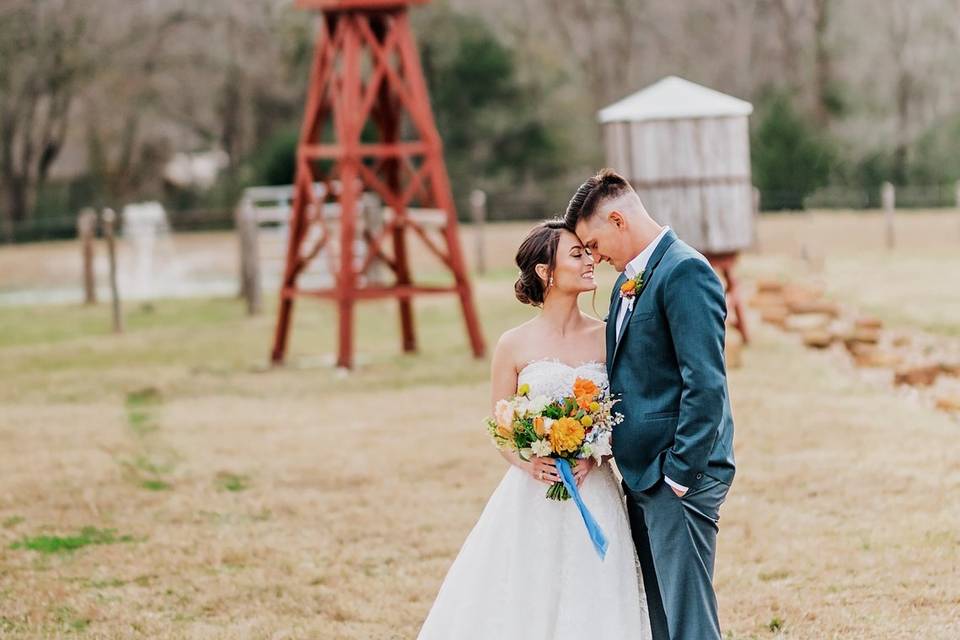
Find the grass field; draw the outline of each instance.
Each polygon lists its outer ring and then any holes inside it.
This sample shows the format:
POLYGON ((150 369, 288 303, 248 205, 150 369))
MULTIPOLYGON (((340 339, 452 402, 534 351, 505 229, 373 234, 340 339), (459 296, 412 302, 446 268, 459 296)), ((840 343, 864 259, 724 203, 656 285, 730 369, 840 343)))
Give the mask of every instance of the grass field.
MULTIPOLYGON (((265 367, 274 314, 248 320, 235 299, 162 301, 128 309, 126 335, 109 335, 107 307, 0 307, 0 638, 413 638, 455 554, 505 467, 487 442, 479 421, 487 411, 487 362, 468 358, 462 320, 452 299, 417 301, 421 354, 399 355, 396 314, 389 303, 365 303, 359 312, 360 368, 347 377, 329 367, 335 320, 330 306, 306 300, 297 307, 290 367, 274 370, 265 367)), ((806 351, 794 337, 754 323, 755 340, 730 378, 737 429, 738 477, 722 514, 717 584, 723 622, 728 638, 949 639, 960 637, 960 423, 882 382, 858 376, 837 354, 806 351)), ((960 336, 960 214, 928 212, 899 216, 897 251, 884 251, 882 221, 876 214, 826 214, 765 218, 760 229, 760 252, 743 256, 741 272, 749 279, 774 275, 823 282, 830 294, 905 329, 923 329, 951 342, 960 336)), ((487 340, 533 313, 512 300, 511 253, 528 224, 491 226, 489 274, 475 282, 487 340)), ((21 258, 70 255, 74 247, 54 244, 0 250, 0 278, 9 278, 14 267, 33 273, 21 258)), ((208 246, 234 247, 229 236, 208 236, 208 246)), ((602 285, 607 292, 614 275, 604 267, 602 285)))

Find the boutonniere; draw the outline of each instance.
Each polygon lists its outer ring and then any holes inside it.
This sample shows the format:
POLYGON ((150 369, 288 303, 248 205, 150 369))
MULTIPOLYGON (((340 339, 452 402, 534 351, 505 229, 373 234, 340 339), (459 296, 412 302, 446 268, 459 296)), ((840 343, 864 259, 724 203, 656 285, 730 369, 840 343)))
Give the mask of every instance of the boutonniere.
POLYGON ((621 285, 620 290, 621 296, 624 298, 630 299, 635 296, 642 286, 643 282, 644 271, 642 269, 634 278, 627 280, 621 285))

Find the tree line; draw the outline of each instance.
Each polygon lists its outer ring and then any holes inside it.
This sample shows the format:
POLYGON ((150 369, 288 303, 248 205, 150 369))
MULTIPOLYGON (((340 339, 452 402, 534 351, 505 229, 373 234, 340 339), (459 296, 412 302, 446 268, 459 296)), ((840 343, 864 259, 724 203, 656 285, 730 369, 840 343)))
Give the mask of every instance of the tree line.
MULTIPOLYGON (((596 110, 672 73, 754 102, 751 135, 754 176, 766 209, 803 208, 814 194, 843 190, 868 194, 854 206, 872 206, 879 183, 888 180, 900 185, 947 185, 960 178, 960 76, 953 59, 960 48, 960 3, 956 0, 692 0, 677 4, 644 0, 440 0, 413 10, 414 22, 455 194, 465 215, 467 193, 478 187, 488 192, 492 217, 546 216, 561 209, 572 186, 603 162, 596 110)), ((0 5, 0 238, 13 239, 16 229, 43 229, 43 220, 71 218, 81 206, 121 206, 125 202, 158 197, 172 210, 219 211, 223 222, 245 185, 289 182, 313 43, 314 17, 282 0, 129 3, 122 0, 11 0, 0 5), (162 168, 174 152, 223 148, 231 160, 210 190, 180 189, 162 180, 162 168)))

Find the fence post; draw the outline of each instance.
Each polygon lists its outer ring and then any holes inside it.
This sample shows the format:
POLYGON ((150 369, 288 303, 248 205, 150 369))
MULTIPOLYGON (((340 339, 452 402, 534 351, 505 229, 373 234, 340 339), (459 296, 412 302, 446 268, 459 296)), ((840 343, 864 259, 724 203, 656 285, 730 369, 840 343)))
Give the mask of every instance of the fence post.
MULTIPOLYGON (((385 212, 380 196, 372 192, 365 192, 361 197, 360 206, 364 227, 363 233, 369 241, 379 236, 385 225, 385 212)), ((386 284, 388 279, 387 265, 383 261, 379 255, 368 256, 370 261, 367 273, 367 278, 370 283, 380 285, 386 284)), ((369 251, 373 246, 371 242, 367 247, 369 251)))
POLYGON ((84 304, 89 305, 97 303, 94 270, 94 242, 97 217, 95 210, 85 207, 79 214, 77 220, 77 233, 81 245, 84 298, 84 304))
POLYGON ((478 274, 482 275, 486 273, 485 254, 485 239, 484 239, 486 215, 486 203, 487 197, 484 191, 475 188, 470 195, 471 216, 474 224, 476 260, 476 269, 478 274))
POLYGON ((103 215, 104 232, 107 243, 109 263, 109 278, 112 302, 112 307, 113 329, 115 333, 123 333, 123 320, 117 283, 117 269, 115 239, 115 225, 117 217, 114 211, 108 208, 104 210, 103 215))
POLYGON ((236 211, 236 223, 239 236, 240 252, 240 291, 246 302, 248 316, 258 315, 262 308, 262 295, 258 239, 258 227, 256 213, 248 198, 243 197, 236 211))
POLYGON ((894 212, 895 208, 895 189, 893 184, 889 182, 884 182, 881 189, 881 195, 882 205, 884 212, 886 231, 886 242, 887 248, 892 250, 895 246, 894 212))
POLYGON ((960 210, 960 180, 958 180, 955 185, 955 205, 958 210, 960 210))

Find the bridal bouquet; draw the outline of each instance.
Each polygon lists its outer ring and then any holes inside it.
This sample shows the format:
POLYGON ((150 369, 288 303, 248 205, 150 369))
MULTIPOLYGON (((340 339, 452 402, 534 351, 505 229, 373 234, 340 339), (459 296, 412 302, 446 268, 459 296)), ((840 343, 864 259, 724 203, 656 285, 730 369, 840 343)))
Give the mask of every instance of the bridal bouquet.
MULTIPOLYGON (((486 419, 487 428, 497 448, 515 450, 523 460, 529 460, 531 456, 550 457, 575 465, 577 460, 593 457, 600 465, 603 456, 611 454, 611 439, 613 427, 623 421, 623 415, 612 411, 613 407, 618 401, 589 379, 577 378, 568 394, 559 398, 543 396, 530 397, 530 386, 522 383, 513 397, 499 401, 495 408, 495 415, 486 419)), ((555 500, 567 500, 572 496, 564 482, 556 482, 547 490, 546 497, 555 500)))

